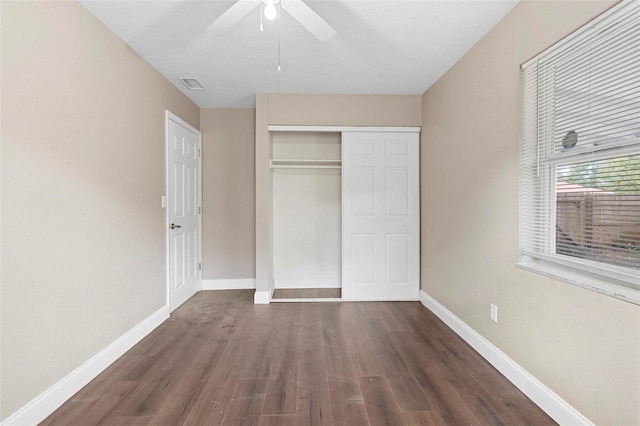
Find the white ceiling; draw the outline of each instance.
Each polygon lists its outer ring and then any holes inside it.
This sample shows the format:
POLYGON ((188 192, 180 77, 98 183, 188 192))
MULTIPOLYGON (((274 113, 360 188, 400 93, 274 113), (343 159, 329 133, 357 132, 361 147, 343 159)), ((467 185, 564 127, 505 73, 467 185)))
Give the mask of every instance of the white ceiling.
POLYGON ((255 105, 255 93, 407 94, 420 95, 443 74, 516 4, 518 0, 499 0, 445 1, 309 0, 305 2, 337 31, 337 35, 326 42, 320 42, 288 14, 283 13, 281 20, 281 72, 277 72, 278 58, 278 37, 276 21, 264 21, 265 32, 259 32, 260 9, 256 8, 228 31, 220 32, 208 28, 211 22, 232 5, 234 1, 218 0, 126 1, 81 0, 82 4, 201 108, 228 107, 251 107, 255 105), (190 91, 177 79, 185 77, 197 78, 207 90, 190 91))

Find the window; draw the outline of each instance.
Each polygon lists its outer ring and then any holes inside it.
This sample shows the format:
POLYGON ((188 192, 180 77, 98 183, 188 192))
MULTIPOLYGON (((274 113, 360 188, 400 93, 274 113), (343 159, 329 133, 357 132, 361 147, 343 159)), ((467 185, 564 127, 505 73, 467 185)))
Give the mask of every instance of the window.
POLYGON ((521 71, 520 208, 520 251, 519 266, 592 288, 640 304, 640 168, 640 2, 630 1, 621 3, 523 65, 521 71))

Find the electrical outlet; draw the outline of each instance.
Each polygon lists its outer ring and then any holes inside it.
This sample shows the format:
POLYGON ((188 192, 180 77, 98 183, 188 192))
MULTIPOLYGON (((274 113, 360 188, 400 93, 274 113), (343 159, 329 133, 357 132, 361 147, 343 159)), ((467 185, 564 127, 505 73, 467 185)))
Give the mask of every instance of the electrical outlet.
POLYGON ((498 321, 498 309, 496 305, 492 304, 490 304, 490 319, 497 323, 498 321))

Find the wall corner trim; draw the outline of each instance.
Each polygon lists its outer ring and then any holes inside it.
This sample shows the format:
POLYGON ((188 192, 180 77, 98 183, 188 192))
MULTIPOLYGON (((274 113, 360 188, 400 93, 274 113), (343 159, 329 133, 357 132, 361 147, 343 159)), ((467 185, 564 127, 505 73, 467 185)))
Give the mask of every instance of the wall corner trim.
POLYGON ((128 331, 48 389, 24 406, 1 423, 2 426, 13 426, 29 424, 38 424, 51 414, 83 387, 96 377, 126 352, 150 333, 170 316, 169 306, 165 305, 128 331))
POLYGON ((202 281, 202 290, 227 290, 250 289, 255 289, 256 285, 255 278, 248 279, 227 279, 205 280, 202 281))
POLYGON ((254 295, 254 304, 269 304, 270 302, 271 296, 271 292, 269 291, 256 291, 254 295))
POLYGON ((559 396, 529 373, 490 342, 429 295, 424 290, 420 290, 420 302, 438 317, 457 334, 461 337, 482 356, 544 411, 557 422, 562 425, 592 425, 594 424, 559 396))

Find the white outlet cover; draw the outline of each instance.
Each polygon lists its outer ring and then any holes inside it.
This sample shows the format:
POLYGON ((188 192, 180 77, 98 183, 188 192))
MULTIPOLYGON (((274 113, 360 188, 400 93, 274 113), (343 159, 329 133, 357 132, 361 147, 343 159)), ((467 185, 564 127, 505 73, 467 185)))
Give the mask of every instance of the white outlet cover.
POLYGON ((498 309, 496 305, 492 304, 490 304, 490 319, 497 323, 498 321, 498 309))

